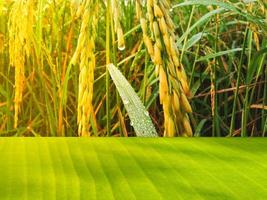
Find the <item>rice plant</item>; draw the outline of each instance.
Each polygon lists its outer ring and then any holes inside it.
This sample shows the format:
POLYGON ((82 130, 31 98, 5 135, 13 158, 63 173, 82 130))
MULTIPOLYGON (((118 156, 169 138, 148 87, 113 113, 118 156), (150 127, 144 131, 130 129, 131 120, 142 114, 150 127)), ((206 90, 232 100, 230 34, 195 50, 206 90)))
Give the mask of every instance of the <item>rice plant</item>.
POLYGON ((127 93, 127 86, 123 91, 117 87, 116 82, 110 73, 109 66, 114 66, 115 73, 118 69, 128 82, 135 92, 134 99, 138 96, 138 103, 132 102, 137 110, 145 108, 154 126, 149 132, 154 132, 154 127, 158 136, 172 137, 177 136, 265 136, 267 129, 267 64, 266 60, 267 44, 267 4, 262 0, 248 1, 228 0, 224 1, 210 0, 173 0, 135 0, 37 0, 0 0, 0 136, 120 136, 125 137, 138 135, 136 127, 149 119, 143 116, 136 122, 131 122, 131 116, 136 115, 125 106, 125 100, 121 98, 122 93, 127 93))

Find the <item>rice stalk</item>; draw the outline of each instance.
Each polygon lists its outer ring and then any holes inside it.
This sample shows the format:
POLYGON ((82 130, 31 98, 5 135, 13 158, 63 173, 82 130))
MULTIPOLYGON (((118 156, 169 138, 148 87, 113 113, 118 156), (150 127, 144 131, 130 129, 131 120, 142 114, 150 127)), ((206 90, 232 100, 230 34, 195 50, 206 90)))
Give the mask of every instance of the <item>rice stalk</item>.
POLYGON ((33 31, 32 27, 34 22, 34 0, 19 0, 14 2, 11 9, 9 19, 8 25, 9 35, 9 45, 10 65, 15 67, 15 90, 14 105, 15 109, 14 120, 14 128, 17 128, 18 124, 18 120, 21 104, 23 100, 23 93, 25 85, 25 65, 26 57, 30 57, 31 46, 31 42, 33 35, 33 31))
POLYGON ((4 44, 5 40, 4 35, 1 35, 0 33, 0 53, 1 55, 4 51, 4 44))
POLYGON ((111 22, 110 18, 111 10, 111 4, 110 0, 107 0, 106 15, 106 28, 105 26, 106 32, 106 37, 105 35, 106 40, 105 47, 106 53, 105 57, 106 56, 105 79, 105 84, 106 102, 106 132, 107 136, 110 136, 111 134, 111 125, 110 104, 111 100, 110 95, 110 77, 108 71, 108 65, 112 62, 110 61, 111 57, 110 53, 111 47, 110 48, 111 32, 111 22))
POLYGON ((95 56, 94 52, 95 48, 95 43, 97 20, 97 14, 95 11, 98 5, 94 1, 84 1, 82 6, 84 6, 84 10, 82 16, 82 22, 79 36, 76 50, 73 57, 72 62, 75 64, 78 59, 79 61, 80 72, 79 75, 79 80, 78 103, 78 108, 77 110, 78 114, 77 118, 78 126, 78 134, 81 136, 90 136, 89 127, 90 118, 93 111, 93 107, 92 103, 93 93, 94 73, 95 65, 95 56))
POLYGON ((159 89, 160 103, 162 104, 164 113, 164 136, 172 137, 177 135, 182 136, 192 136, 192 131, 188 116, 188 113, 193 112, 187 98, 190 94, 186 73, 179 59, 179 53, 175 43, 175 35, 174 24, 170 16, 170 1, 166 0, 159 1, 157 0, 148 0, 146 3, 146 16, 143 15, 141 3, 140 1, 136 1, 137 16, 140 18, 140 22, 143 33, 143 40, 149 54, 156 67, 155 68, 156 73, 159 77, 159 89))

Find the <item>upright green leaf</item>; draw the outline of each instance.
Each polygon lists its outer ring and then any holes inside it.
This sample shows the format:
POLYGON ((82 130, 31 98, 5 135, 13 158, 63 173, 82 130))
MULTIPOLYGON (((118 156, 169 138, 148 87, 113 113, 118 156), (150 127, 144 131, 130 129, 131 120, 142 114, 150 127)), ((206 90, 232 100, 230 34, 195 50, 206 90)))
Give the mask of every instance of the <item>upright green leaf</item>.
POLYGON ((144 137, 157 137, 157 133, 153 124, 149 116, 148 112, 145 108, 140 99, 137 95, 136 93, 129 83, 118 69, 112 64, 111 63, 108 67, 109 72, 113 80, 120 95, 131 120, 131 124, 133 127, 135 131, 137 136, 144 137))
POLYGON ((236 4, 223 2, 222 1, 214 0, 189 0, 173 6, 173 8, 192 5, 206 5, 204 6, 213 5, 218 6, 225 9, 233 12, 241 16, 246 18, 247 20, 260 26, 265 30, 267 30, 267 27, 265 23, 264 24, 264 20, 257 16, 254 16, 246 12, 244 12, 243 13, 242 8, 236 6, 242 3, 240 3, 236 4))

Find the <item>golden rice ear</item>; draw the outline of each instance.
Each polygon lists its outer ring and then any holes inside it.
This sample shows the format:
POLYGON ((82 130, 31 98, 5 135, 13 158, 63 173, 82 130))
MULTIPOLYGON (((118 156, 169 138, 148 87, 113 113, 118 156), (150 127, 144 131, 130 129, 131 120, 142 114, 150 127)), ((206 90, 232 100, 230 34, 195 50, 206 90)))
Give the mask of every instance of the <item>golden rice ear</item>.
POLYGON ((168 32, 166 23, 164 18, 163 17, 159 19, 159 26, 161 31, 163 35, 166 35, 168 32))
POLYGON ((189 137, 193 136, 193 132, 191 126, 187 115, 185 116, 184 116, 183 120, 183 124, 184 130, 187 136, 191 136, 189 137))
POLYGON ((147 0, 147 6, 148 8, 152 8, 153 6, 153 0, 147 0))
POLYGON ((8 28, 9 34, 10 32, 9 39, 9 61, 11 66, 15 67, 15 89, 14 106, 15 110, 14 117, 14 128, 17 128, 18 124, 19 114, 21 109, 21 105, 23 100, 23 94, 26 80, 25 75, 25 64, 26 58, 30 56, 32 47, 33 34, 34 12, 34 0, 26 0, 24 1, 16 1, 12 4, 10 13, 9 17, 8 28))
POLYGON ((169 37, 167 34, 163 36, 163 38, 164 44, 168 53, 169 55, 171 51, 170 46, 170 42, 169 37))
POLYGON ((160 91, 159 97, 160 95, 160 100, 161 104, 165 101, 169 100, 168 99, 168 83, 166 74, 162 66, 161 65, 159 72, 160 87, 159 91, 160 89, 159 93, 160 91))
POLYGON ((137 20, 138 18, 139 20, 142 16, 142 10, 139 0, 136 0, 136 5, 135 3, 136 9, 137 20))
POLYGON ((145 36, 147 33, 147 23, 145 18, 140 18, 140 22, 143 33, 145 36))
POLYGON ((162 45, 161 40, 162 39, 158 38, 156 39, 156 43, 155 43, 160 50, 162 50, 162 45))
POLYGON ((172 56, 177 56, 178 52, 178 50, 174 39, 173 36, 170 36, 170 39, 171 53, 172 56))
POLYGON ((162 62, 161 51, 155 43, 154 48, 154 63, 157 65, 162 65, 162 62))
POLYGON ((85 3, 83 2, 84 3, 80 3, 82 4, 77 7, 76 6, 77 3, 76 2, 77 1, 72 1, 75 2, 74 4, 75 4, 75 8, 74 11, 77 10, 75 14, 76 16, 74 17, 79 18, 81 17, 83 12, 84 12, 85 8, 85 3))
POLYGON ((175 66, 175 67, 179 67, 180 65, 179 59, 177 55, 172 55, 171 57, 173 62, 175 66))
POLYGON ((125 49, 125 42, 123 32, 121 28, 120 27, 117 31, 118 41, 118 49, 122 51, 123 50, 125 49))
POLYGON ((155 17, 162 18, 163 17, 163 13, 160 8, 157 4, 154 4, 154 13, 155 17))
POLYGON ((175 124, 173 120, 174 119, 169 118, 167 126, 167 133, 166 134, 170 137, 174 137, 176 135, 176 131, 175 124))
POLYGON ((186 80, 182 78, 181 80, 180 78, 180 80, 182 87, 183 90, 186 96, 189 97, 191 95, 189 87, 187 80, 186 80))
POLYGON ((0 34, 0 54, 3 53, 4 49, 4 36, 0 34))
POLYGON ((180 99, 180 103, 183 109, 188 113, 192 113, 192 109, 189 103, 187 98, 184 93, 181 93, 180 99))
POLYGON ((172 97, 172 104, 174 108, 175 111, 178 112, 180 111, 180 103, 178 93, 177 95, 176 91, 174 91, 172 97))
POLYGON ((72 59, 72 62, 80 60, 79 61, 80 70, 79 77, 78 105, 77 108, 78 115, 77 119, 78 127, 78 134, 81 136, 90 136, 89 126, 91 126, 89 122, 93 111, 92 99, 93 95, 94 73, 95 65, 95 56, 94 52, 95 48, 95 36, 96 30, 95 32, 96 26, 95 28, 97 18, 88 14, 92 12, 89 10, 95 8, 91 5, 90 7, 90 1, 86 1, 85 10, 82 17, 82 22, 80 34, 79 36, 76 50, 72 59), (93 20, 92 23, 88 23, 90 18, 93 20))
POLYGON ((151 39, 147 36, 145 34, 143 40, 144 38, 144 42, 147 48, 148 52, 152 58, 153 56, 154 58, 154 49, 151 39))
POLYGON ((260 40, 258 36, 257 32, 255 32, 253 33, 253 37, 256 47, 256 48, 259 52, 260 48, 260 40))
POLYGON ((160 37, 160 33, 157 21, 154 21, 153 24, 153 32, 155 37, 158 38, 160 37))
MULTIPOLYGON (((118 0, 111 0, 112 10, 114 25, 115 32, 117 33, 118 45, 118 49, 122 51, 125 49, 125 43, 124 36, 121 24, 121 16, 119 10, 119 5, 117 1, 118 0)), ((140 9, 142 8, 138 8, 137 12, 138 12, 142 11, 140 9)), ((138 2, 135 4, 138 5, 138 2)), ((139 14, 141 17, 140 13, 139 14)))
MULTIPOLYGON (((162 104, 164 113, 164 120, 165 136, 181 135, 183 130, 183 124, 184 112, 193 112, 185 94, 190 94, 189 88, 186 77, 183 73, 183 71, 179 71, 181 68, 181 64, 179 58, 179 52, 174 40, 175 36, 174 25, 169 15, 170 3, 165 0, 160 1, 156 0, 147 0, 147 12, 146 16, 148 20, 150 30, 147 31, 145 18, 140 18, 140 22, 143 33, 143 39, 149 54, 152 60, 156 66, 155 69, 156 76, 159 75, 159 91, 160 103, 162 104), (179 80, 174 80, 177 76, 179 80), (175 121, 177 125, 174 124, 175 121), (165 53, 166 50, 167 56, 165 53)), ((186 125, 191 125, 187 123, 186 125)), ((188 131, 190 132, 187 126, 188 131)))

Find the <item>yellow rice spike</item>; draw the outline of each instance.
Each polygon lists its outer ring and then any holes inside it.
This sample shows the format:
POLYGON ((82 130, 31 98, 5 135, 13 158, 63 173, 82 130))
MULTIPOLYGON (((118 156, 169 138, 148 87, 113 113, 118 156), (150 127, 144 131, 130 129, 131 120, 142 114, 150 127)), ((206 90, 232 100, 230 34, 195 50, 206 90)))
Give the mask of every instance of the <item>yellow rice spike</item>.
POLYGON ((192 113, 192 109, 189 103, 187 98, 183 92, 182 91, 180 98, 180 103, 182 108, 188 113, 192 113))

